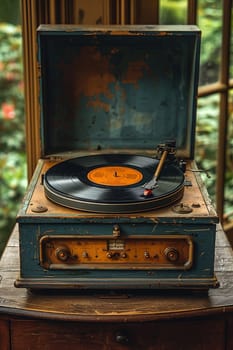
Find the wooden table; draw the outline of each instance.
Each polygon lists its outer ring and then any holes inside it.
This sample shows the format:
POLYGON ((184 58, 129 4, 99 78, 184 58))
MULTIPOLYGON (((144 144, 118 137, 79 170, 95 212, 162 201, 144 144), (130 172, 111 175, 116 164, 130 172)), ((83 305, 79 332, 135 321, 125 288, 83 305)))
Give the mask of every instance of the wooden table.
POLYGON ((217 289, 211 289, 208 293, 182 292, 112 292, 91 291, 87 292, 74 291, 70 292, 34 292, 15 288, 14 283, 19 271, 18 248, 18 232, 16 227, 11 237, 1 260, 0 269, 1 280, 0 287, 0 350, 7 350, 44 350, 74 350, 99 350, 122 349, 145 350, 159 349, 190 350, 206 349, 227 350, 233 349, 233 257, 232 248, 220 228, 217 235, 216 254, 216 273, 221 286, 217 289))

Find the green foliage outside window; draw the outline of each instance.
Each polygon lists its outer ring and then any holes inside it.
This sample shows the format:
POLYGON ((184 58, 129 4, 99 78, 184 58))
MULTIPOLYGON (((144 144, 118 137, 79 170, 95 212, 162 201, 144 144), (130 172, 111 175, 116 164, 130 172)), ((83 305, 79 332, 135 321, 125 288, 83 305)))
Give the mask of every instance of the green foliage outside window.
POLYGON ((14 25, 1 23, 0 26, 0 198, 1 202, 0 211, 0 255, 6 243, 9 234, 14 224, 17 211, 26 187, 26 168, 25 145, 25 136, 24 103, 23 82, 22 59, 22 44, 21 31, 20 27, 14 25))

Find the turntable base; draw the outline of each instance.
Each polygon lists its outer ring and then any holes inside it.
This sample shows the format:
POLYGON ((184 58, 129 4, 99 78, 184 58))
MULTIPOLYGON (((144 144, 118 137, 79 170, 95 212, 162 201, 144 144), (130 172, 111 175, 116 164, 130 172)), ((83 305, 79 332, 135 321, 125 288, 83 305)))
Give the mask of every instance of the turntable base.
POLYGON ((135 213, 123 213, 119 214, 86 212, 65 207, 52 202, 44 195, 43 174, 61 161, 42 160, 39 164, 28 192, 23 210, 17 218, 20 230, 21 258, 21 274, 15 283, 16 287, 23 287, 37 289, 173 289, 207 289, 218 285, 214 272, 214 251, 217 217, 202 189, 202 183, 199 175, 196 171, 195 162, 188 162, 185 175, 184 194, 181 201, 163 208, 135 213))
MULTIPOLYGON (((180 202, 185 204, 188 207, 193 209, 185 215, 181 212, 173 210, 173 206, 168 204, 166 207, 153 210, 143 211, 141 215, 144 217, 151 217, 152 215, 156 218, 170 216, 176 218, 191 218, 195 212, 195 216, 202 218, 207 218, 212 215, 216 220, 216 214, 207 198, 207 199, 203 196, 202 191, 205 195, 205 188, 202 182, 196 166, 195 162, 189 161, 186 167, 186 183, 182 198, 180 202)), ((58 205, 47 198, 44 194, 44 188, 42 178, 45 173, 54 166, 64 160, 62 159, 58 160, 40 160, 35 173, 33 181, 32 190, 30 194, 30 199, 25 209, 27 215, 33 215, 33 217, 41 216, 40 210, 43 210, 43 217, 51 216, 51 214, 56 216, 65 215, 69 217, 75 216, 76 217, 103 217, 103 214, 95 212, 83 212, 85 211, 70 208, 60 205, 58 205)), ((117 213, 105 213, 104 216, 111 217, 117 216, 117 213)), ((130 214, 121 213, 121 216, 128 217, 130 214)), ((133 218, 135 215, 133 212, 132 214, 133 218)))
POLYGON ((43 183, 46 196, 52 201, 60 205, 70 208, 92 212, 109 213, 130 213, 146 211, 170 205, 175 202, 183 196, 184 188, 184 176, 183 172, 177 165, 172 163, 164 164, 160 174, 158 183, 149 196, 144 195, 144 187, 153 179, 153 175, 160 165, 160 161, 151 157, 131 154, 96 154, 68 159, 53 166, 45 172, 43 183))

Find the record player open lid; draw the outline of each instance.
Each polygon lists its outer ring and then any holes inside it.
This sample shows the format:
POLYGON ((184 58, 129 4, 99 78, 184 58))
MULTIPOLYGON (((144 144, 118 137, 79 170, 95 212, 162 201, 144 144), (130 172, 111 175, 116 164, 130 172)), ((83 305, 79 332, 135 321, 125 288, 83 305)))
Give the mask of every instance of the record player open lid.
POLYGON ((185 158, 193 158, 194 148, 195 124, 200 42, 200 30, 194 26, 101 26, 41 25, 38 30, 38 59, 41 72, 40 77, 41 132, 42 156, 72 151, 89 151, 130 150, 135 152, 139 149, 143 151, 154 150, 157 144, 167 139, 176 139, 178 155, 185 158))

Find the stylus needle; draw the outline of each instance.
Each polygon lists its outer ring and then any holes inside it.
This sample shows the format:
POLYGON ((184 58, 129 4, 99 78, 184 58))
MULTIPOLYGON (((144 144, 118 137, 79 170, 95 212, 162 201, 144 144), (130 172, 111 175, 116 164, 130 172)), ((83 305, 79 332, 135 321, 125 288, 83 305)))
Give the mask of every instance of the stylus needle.
POLYGON ((143 185, 144 189, 145 187, 143 195, 146 197, 152 195, 153 189, 157 187, 158 178, 163 167, 163 166, 168 154, 168 150, 164 150, 161 157, 155 172, 151 180, 143 185))

